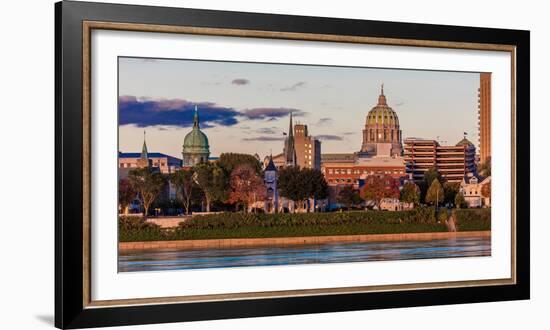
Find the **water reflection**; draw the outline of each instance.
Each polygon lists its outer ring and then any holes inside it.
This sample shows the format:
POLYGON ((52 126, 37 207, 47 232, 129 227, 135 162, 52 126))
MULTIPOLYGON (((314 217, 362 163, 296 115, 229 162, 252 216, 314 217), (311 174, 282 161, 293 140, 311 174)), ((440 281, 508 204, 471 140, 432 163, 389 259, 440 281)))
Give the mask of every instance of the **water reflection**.
POLYGON ((305 245, 270 247, 215 249, 183 250, 164 249, 160 250, 121 251, 119 255, 119 272, 171 270, 209 268, 278 265, 323 263, 356 262, 415 259, 484 256, 491 256, 491 245, 490 238, 455 238, 450 239, 427 241, 371 242, 357 243, 337 243, 318 245, 305 245))

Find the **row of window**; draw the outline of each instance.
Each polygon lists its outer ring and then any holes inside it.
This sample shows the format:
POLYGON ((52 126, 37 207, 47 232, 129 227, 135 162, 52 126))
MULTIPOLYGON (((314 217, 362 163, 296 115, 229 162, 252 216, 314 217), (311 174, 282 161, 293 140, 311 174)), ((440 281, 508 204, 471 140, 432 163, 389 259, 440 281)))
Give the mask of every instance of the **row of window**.
MULTIPOLYGON (((133 168, 137 167, 137 164, 135 163, 120 163, 120 167, 123 168, 133 168)), ((166 166, 166 163, 164 162, 153 162, 152 165, 154 167, 162 167, 166 166)))
POLYGON ((328 170, 328 174, 358 174, 356 175, 363 174, 371 174, 369 175, 378 174, 403 174, 406 173, 402 170, 380 170, 374 171, 372 170, 370 171, 366 169, 361 170, 357 169, 335 169, 329 168, 328 170))
POLYGON ((353 182, 354 184, 358 184, 358 180, 356 179, 353 180, 348 178, 346 179, 330 179, 328 180, 329 184, 340 183, 346 183, 351 184, 353 182))

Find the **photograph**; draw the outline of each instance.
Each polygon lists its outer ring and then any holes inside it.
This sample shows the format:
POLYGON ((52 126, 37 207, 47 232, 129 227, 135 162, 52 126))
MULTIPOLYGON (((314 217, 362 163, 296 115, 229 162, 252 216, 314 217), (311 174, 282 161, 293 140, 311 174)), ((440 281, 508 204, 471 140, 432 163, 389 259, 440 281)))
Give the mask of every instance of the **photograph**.
POLYGON ((245 62, 118 56, 118 214, 112 214, 112 221, 118 221, 118 272, 161 271, 237 267, 248 267, 478 257, 491 257, 491 73, 367 67, 245 62))

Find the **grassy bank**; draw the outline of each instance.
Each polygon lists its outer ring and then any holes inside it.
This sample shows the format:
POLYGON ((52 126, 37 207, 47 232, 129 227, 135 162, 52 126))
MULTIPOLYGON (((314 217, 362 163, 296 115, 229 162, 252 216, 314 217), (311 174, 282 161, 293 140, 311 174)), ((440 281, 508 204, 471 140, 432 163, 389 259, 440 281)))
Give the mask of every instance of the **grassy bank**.
MULTIPOLYGON (((181 224, 177 228, 170 230, 162 230, 159 226, 147 223, 138 218, 121 218, 119 222, 119 238, 121 242, 143 241, 208 239, 286 237, 343 235, 380 234, 435 232, 443 232, 447 230, 445 224, 437 222, 434 208, 418 208, 414 210, 394 212, 374 211, 367 211, 332 213, 289 214, 256 214, 226 213, 195 217, 181 224)), ((490 209, 481 210, 460 210, 456 212, 459 231, 490 230, 490 209)))

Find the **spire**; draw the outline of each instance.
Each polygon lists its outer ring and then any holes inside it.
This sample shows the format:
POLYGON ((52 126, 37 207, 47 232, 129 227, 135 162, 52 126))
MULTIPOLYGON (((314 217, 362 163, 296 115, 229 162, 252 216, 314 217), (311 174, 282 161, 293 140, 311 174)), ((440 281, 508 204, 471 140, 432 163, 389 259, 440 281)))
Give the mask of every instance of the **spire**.
POLYGON ((293 135, 293 127, 292 112, 290 112, 289 130, 289 137, 292 137, 293 135))
POLYGON ((285 146, 284 150, 286 165, 289 166, 296 166, 296 159, 295 142, 294 140, 293 129, 292 112, 290 112, 289 131, 288 136, 285 142, 285 146))
POLYGON ((381 87, 381 93, 378 99, 378 105, 381 106, 385 106, 387 105, 386 98, 384 94, 384 85, 382 82, 381 87))
POLYGON ((196 128, 200 128, 199 125, 199 118, 197 106, 195 103, 194 121, 194 123, 193 127, 196 128))
POLYGON ((144 139, 142 149, 141 155, 141 159, 148 160, 148 152, 146 142, 146 132, 144 129, 144 139))
POLYGON ((266 166, 265 171, 275 171, 277 170, 275 165, 274 164, 272 154, 270 154, 269 159, 268 165, 266 166))

